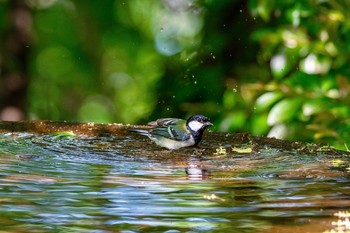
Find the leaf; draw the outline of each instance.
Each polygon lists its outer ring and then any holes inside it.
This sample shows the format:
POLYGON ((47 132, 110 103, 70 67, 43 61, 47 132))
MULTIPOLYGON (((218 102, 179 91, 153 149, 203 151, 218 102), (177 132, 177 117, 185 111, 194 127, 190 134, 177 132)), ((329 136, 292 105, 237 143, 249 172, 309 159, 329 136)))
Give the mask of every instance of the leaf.
POLYGON ((264 112, 262 113, 254 114, 252 117, 250 124, 250 132, 254 135, 266 135, 270 128, 267 123, 268 112, 264 112))
POLYGON ((76 136, 76 134, 72 131, 61 131, 63 132, 58 131, 58 132, 51 133, 56 136, 68 137, 72 136, 76 136))
POLYGON ((223 106, 228 109, 233 109, 237 102, 236 92, 235 94, 233 91, 230 91, 226 90, 223 95, 223 106))
POLYGON ((252 152, 252 148, 251 147, 247 148, 241 148, 233 147, 232 150, 233 152, 242 153, 242 154, 247 153, 251 153, 252 152))
POLYGON ((227 115, 222 121, 220 125, 220 130, 223 131, 227 132, 228 131, 234 131, 238 129, 240 129, 245 125, 247 117, 246 113, 243 111, 235 111, 228 114, 227 115))
POLYGON ((318 98, 320 99, 314 99, 303 102, 302 111, 302 112, 305 117, 309 117, 315 114, 317 114, 323 111, 327 108, 327 102, 326 102, 322 99, 318 98))
POLYGON ((249 6, 248 6, 253 15, 259 15, 263 20, 268 21, 270 18, 271 13, 274 8, 275 4, 274 5, 274 0, 253 0, 249 1, 249 6))
POLYGON ((268 109, 275 103, 283 97, 283 94, 280 92, 268 92, 263 94, 256 100, 255 109, 257 112, 261 112, 268 109))
POLYGON ((269 125, 272 126, 280 123, 287 122, 294 118, 301 107, 302 101, 302 99, 298 97, 296 98, 292 98, 284 99, 280 101, 273 107, 269 113, 268 118, 267 120, 269 125))

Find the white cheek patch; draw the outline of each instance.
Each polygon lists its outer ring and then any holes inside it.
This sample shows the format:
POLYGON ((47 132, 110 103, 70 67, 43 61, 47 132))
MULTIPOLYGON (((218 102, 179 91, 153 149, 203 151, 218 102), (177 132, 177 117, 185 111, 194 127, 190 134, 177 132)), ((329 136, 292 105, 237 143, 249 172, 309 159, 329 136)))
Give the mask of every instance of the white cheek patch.
POLYGON ((190 129, 194 130, 192 131, 197 131, 203 127, 203 123, 201 123, 197 121, 193 121, 189 122, 189 125, 188 125, 190 129))

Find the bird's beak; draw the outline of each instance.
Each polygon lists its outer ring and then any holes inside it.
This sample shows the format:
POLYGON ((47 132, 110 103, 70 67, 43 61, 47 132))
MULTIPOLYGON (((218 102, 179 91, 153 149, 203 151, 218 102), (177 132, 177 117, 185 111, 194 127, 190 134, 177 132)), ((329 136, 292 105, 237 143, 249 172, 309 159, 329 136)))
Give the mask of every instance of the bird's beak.
POLYGON ((208 121, 208 122, 205 123, 206 126, 213 126, 213 124, 212 123, 208 121))

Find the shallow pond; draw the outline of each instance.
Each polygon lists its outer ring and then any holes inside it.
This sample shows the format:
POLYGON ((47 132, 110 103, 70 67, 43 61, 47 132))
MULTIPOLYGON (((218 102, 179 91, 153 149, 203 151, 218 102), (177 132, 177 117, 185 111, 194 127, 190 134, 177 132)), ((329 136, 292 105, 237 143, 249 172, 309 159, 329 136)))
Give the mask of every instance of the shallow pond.
POLYGON ((192 148, 171 152, 156 147, 146 138, 135 135, 114 136, 108 135, 100 137, 64 134, 2 133, 0 137, 0 232, 159 232, 173 233, 178 232, 320 232, 344 227, 332 225, 338 218, 334 213, 350 210, 350 181, 347 169, 349 159, 345 156, 331 156, 320 153, 305 154, 264 147, 250 152, 250 144, 239 145, 217 140, 221 135, 214 137, 206 135, 200 149, 192 148), (209 145, 217 150, 206 149, 209 145))

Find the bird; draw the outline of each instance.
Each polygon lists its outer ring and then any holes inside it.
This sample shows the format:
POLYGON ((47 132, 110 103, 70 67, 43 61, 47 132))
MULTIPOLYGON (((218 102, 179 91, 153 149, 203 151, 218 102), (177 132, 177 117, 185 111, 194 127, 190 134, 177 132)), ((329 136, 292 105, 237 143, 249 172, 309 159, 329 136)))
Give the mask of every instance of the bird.
POLYGON ((201 115, 194 115, 186 120, 177 118, 163 118, 147 123, 150 128, 146 129, 135 128, 129 129, 129 131, 138 133, 142 135, 147 136, 159 146, 171 150, 176 150, 184 147, 197 146, 201 140, 203 134, 205 130, 208 126, 213 126, 208 117, 201 115))

